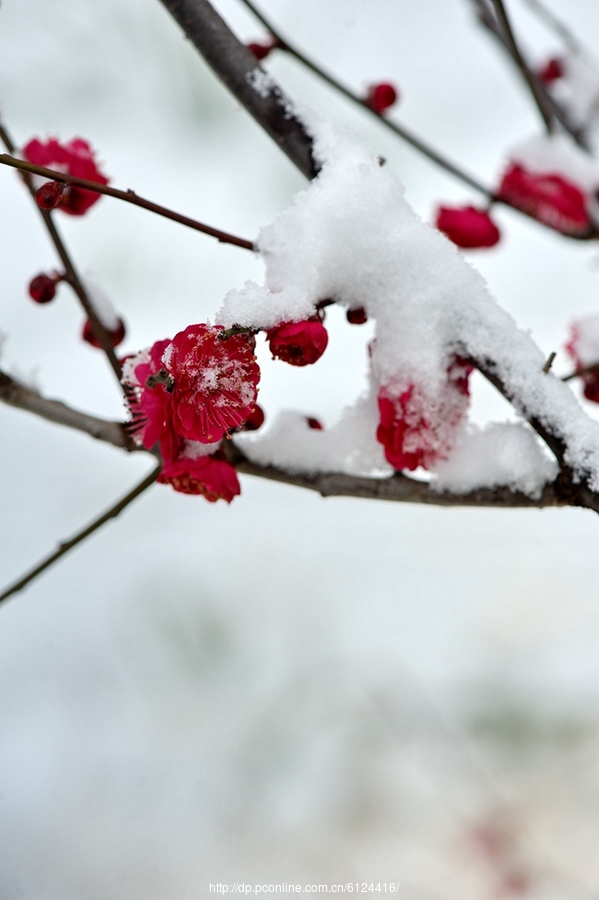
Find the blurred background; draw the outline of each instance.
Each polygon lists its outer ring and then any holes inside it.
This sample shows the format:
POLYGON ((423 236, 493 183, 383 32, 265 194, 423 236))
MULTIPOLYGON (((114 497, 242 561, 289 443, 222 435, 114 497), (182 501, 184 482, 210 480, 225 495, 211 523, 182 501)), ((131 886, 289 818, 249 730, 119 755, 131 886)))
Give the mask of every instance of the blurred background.
MULTIPOLYGON (((563 900, 596 897, 599 890, 599 684, 598 521, 586 510, 449 510, 312 496, 297 489, 244 478, 241 497, 227 507, 156 486, 110 524, 0 609, 0 895, 7 900, 164 900, 208 897, 211 883, 392 883, 405 900, 462 900, 517 896, 563 900)), ((252 240, 305 186, 301 176, 214 78, 158 1, 4 0, 0 13, 0 111, 18 146, 35 136, 89 139, 112 183, 252 240)), ((294 43, 359 92, 375 81, 394 81, 402 95, 395 117, 491 186, 496 183, 511 146, 541 131, 537 113, 502 52, 475 21, 468 1, 262 0, 262 8, 294 43)), ((105 197, 82 220, 56 217, 80 270, 106 292, 129 326, 123 352, 136 351, 189 325, 213 317, 228 290, 264 276, 259 258, 105 197)), ((151 469, 151 463, 5 406, 0 407, 1 582, 7 584, 125 493, 151 469)), ((102 355, 79 340, 84 316, 64 284, 53 302, 40 308, 25 295, 31 277, 56 266, 54 251, 14 170, 0 170, 1 366, 47 394, 102 417, 123 418, 122 398, 102 355)), ((469 253, 499 301, 548 353, 557 350, 556 371, 570 370, 563 348, 571 318, 597 310, 598 248, 569 241, 503 208, 495 213, 504 237, 495 249, 469 253)), ((430 222, 436 203, 479 203, 479 199, 280 53, 265 64, 292 98, 334 119, 388 160, 417 211, 430 222)), ((352 327, 333 309, 329 350, 318 365, 304 371, 265 362, 260 396, 269 424, 281 409, 298 409, 331 425, 364 388, 369 326, 352 327)), ((518 0, 508 6, 534 63, 560 51, 559 40, 518 0)), ((599 37, 599 14, 594 0, 546 0, 592 48, 599 37)), ((244 41, 265 38, 263 29, 236 0, 217 0, 216 7, 244 41)), ((474 417, 505 419, 511 412, 481 383, 475 382, 474 417)))

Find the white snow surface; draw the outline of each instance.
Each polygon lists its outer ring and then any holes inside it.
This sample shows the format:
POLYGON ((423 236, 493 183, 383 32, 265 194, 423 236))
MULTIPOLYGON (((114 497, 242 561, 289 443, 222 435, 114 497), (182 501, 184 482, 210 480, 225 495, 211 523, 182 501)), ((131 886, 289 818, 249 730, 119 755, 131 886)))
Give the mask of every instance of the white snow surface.
POLYGON ((437 478, 432 484, 435 489, 467 492, 491 484, 495 486, 509 486, 533 497, 539 497, 544 483, 555 478, 558 470, 556 461, 545 452, 531 428, 524 423, 490 423, 482 428, 473 424, 459 431, 450 459, 439 462, 436 469, 437 478))
MULTIPOLYGON (((582 411, 570 388, 551 374, 543 374, 545 359, 528 334, 519 329, 510 315, 498 306, 482 278, 448 239, 417 216, 405 199, 403 188, 394 174, 367 149, 333 126, 301 113, 314 138, 315 154, 322 167, 318 176, 272 224, 260 231, 258 246, 266 265, 265 285, 248 282, 243 289, 228 292, 217 319, 227 328, 236 322, 255 327, 271 327, 282 321, 299 321, 313 313, 316 302, 329 297, 346 307, 363 306, 376 324, 375 339, 371 347, 371 364, 375 386, 384 385, 399 393, 416 383, 430 400, 432 410, 446 381, 448 365, 455 354, 485 362, 503 383, 517 410, 526 418, 535 418, 566 444, 565 459, 579 478, 588 478, 593 488, 599 488, 599 426, 582 411)), ((549 474, 543 454, 537 454, 536 480, 515 468, 513 478, 507 482, 515 489, 527 483, 534 494, 549 474)), ((477 484, 506 484, 506 469, 485 455, 478 466, 477 484)), ((279 429, 281 457, 277 460, 274 436, 267 437, 269 461, 291 461, 279 429)), ((445 464, 444 487, 452 489, 451 467, 445 464)), ((368 402, 372 419, 376 390, 368 402)), ((464 476, 456 475, 455 488, 461 488, 464 476)), ((345 446, 338 466, 349 456, 345 446)), ((322 436, 317 435, 307 438, 315 444, 322 436)), ((260 436, 251 450, 257 454, 260 436)))

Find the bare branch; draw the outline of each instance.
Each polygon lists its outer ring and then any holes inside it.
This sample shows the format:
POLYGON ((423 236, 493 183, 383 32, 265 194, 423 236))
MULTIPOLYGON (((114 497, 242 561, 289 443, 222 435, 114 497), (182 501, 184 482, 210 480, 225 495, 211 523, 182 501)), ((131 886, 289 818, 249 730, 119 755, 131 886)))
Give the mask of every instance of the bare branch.
POLYGON ((503 0, 493 0, 497 21, 502 34, 504 43, 527 85, 542 118, 549 133, 554 132, 554 121, 552 112, 548 107, 547 98, 538 81, 526 63, 517 44, 503 0))
POLYGON ((35 414, 49 421, 81 431, 95 438, 127 451, 136 451, 140 449, 131 439, 124 424, 112 421, 104 420, 76 410, 59 401, 45 398, 36 391, 17 381, 6 373, 0 370, 0 401, 12 406, 35 414))
POLYGON ((235 245, 245 249, 255 250, 253 242, 211 227, 192 218, 183 215, 139 196, 131 188, 125 191, 92 181, 33 164, 6 154, 0 154, 0 164, 11 167, 30 174, 36 174, 54 181, 76 186, 97 192, 137 206, 178 223, 216 238, 220 242, 235 245))
POLYGON ((517 64, 521 72, 528 72, 527 80, 528 84, 534 83, 534 98, 536 103, 539 97, 543 108, 542 117, 549 115, 560 123, 565 130, 582 149, 589 150, 589 145, 583 129, 574 125, 565 109, 545 89, 527 63, 518 48, 517 51, 524 68, 517 61, 506 37, 505 30, 501 28, 497 19, 493 14, 489 4, 496 0, 472 0, 478 11, 478 20, 499 42, 503 48, 517 64))
POLYGON ((17 581, 5 589, 0 595, 0 602, 20 591, 68 552, 75 547, 111 519, 116 517, 135 499, 152 485, 156 480, 160 472, 161 465, 159 465, 124 497, 103 514, 69 540, 60 543, 57 549, 29 571, 17 581))
POLYGON ((287 52, 326 83, 344 96, 360 106, 380 121, 382 125, 393 132, 417 151, 437 165, 490 200, 494 199, 493 192, 478 180, 444 156, 419 137, 369 106, 365 99, 349 88, 308 57, 305 53, 290 43, 256 7, 251 0, 240 0, 250 10, 275 39, 278 48, 287 52))
POLYGON ((238 447, 231 440, 224 445, 225 454, 241 473, 313 491, 324 497, 346 497, 451 507, 545 508, 572 505, 579 505, 599 512, 599 497, 588 490, 578 499, 574 498, 567 481, 561 476, 552 483, 545 485, 539 497, 535 498, 508 487, 482 488, 465 493, 454 493, 435 489, 434 485, 397 472, 393 476, 385 478, 353 476, 342 473, 326 473, 320 472, 306 473, 292 472, 273 466, 260 465, 249 460, 238 447))

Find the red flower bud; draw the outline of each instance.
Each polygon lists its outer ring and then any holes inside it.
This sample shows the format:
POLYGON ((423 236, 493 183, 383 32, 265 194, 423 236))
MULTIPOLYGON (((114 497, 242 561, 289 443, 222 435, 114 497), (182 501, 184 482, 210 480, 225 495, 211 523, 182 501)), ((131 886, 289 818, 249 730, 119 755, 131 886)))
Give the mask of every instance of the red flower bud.
MULTIPOLYGON (((113 348, 122 342, 125 336, 126 330, 123 320, 119 318, 117 326, 108 332, 113 348)), ((89 318, 85 323, 83 328, 82 335, 83 340, 96 348, 101 349, 101 345, 94 332, 89 318)))
POLYGON ((366 323, 368 319, 366 311, 363 307, 357 307, 346 310, 346 317, 347 321, 351 324, 360 325, 366 323))
POLYGON ((260 61, 268 57, 272 51, 277 45, 276 39, 272 38, 266 42, 253 42, 246 45, 247 49, 260 61))
POLYGON ((558 57, 555 57, 548 60, 544 66, 538 71, 538 77, 542 84, 547 86, 562 78, 565 73, 563 60, 558 57))
POLYGON ((43 273, 31 279, 28 289, 29 295, 35 302, 42 304, 49 302, 54 298, 56 291, 56 283, 61 280, 61 276, 50 276, 43 273))
POLYGON ((35 193, 35 199, 38 205, 45 210, 50 210, 56 208, 61 202, 65 187, 64 183, 56 181, 44 183, 35 193))
POLYGON ((374 111, 380 114, 395 104, 398 99, 398 95, 397 91, 393 85, 389 83, 379 83, 370 86, 365 100, 366 104, 374 111))
POLYGON ((313 417, 306 417, 306 421, 309 428, 315 430, 324 430, 322 424, 317 418, 313 417))
POLYGON ((323 355, 328 343, 328 334, 319 317, 315 316, 306 321, 281 323, 278 327, 267 330, 266 335, 273 357, 281 359, 294 366, 303 366, 314 363, 323 355))
POLYGON ((260 428, 264 422, 265 418, 264 412, 260 406, 257 403, 242 427, 243 430, 248 431, 254 431, 260 428))
POLYGON ((493 247, 500 239, 500 232, 486 211, 470 206, 459 208, 453 208, 441 206, 437 212, 435 226, 459 247, 471 249, 493 247))

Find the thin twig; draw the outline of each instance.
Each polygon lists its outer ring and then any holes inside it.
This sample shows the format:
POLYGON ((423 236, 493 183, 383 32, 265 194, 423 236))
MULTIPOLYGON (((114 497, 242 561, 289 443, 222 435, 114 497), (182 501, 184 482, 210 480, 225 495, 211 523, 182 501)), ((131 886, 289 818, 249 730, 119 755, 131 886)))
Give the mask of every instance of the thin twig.
POLYGON ((152 485, 156 480, 160 472, 161 465, 159 465, 124 497, 103 514, 69 540, 60 543, 57 549, 0 594, 0 603, 21 590, 68 552, 97 530, 109 520, 116 517, 135 499, 152 485))
POLYGON ((562 381, 566 381, 589 374, 595 373, 599 371, 599 362, 597 362, 577 369, 565 376, 562 376, 562 381))
POLYGON ((377 112, 367 103, 365 99, 349 88, 300 51, 278 32, 271 23, 255 6, 251 0, 240 0, 247 7, 275 39, 277 47, 287 52, 334 89, 373 115, 388 129, 392 131, 421 154, 452 175, 485 196, 489 201, 494 198, 493 192, 478 180, 441 154, 419 137, 414 134, 406 128, 397 124, 389 118, 377 112))
POLYGON ((216 238, 220 242, 235 245, 245 249, 251 250, 255 249, 252 242, 212 227, 148 200, 138 195, 131 188, 125 191, 92 181, 74 176, 45 167, 39 166, 6 154, 0 154, 0 164, 8 166, 30 174, 35 174, 56 181, 94 191, 137 206, 178 223, 216 238))
POLYGON ((527 85, 546 127, 548 133, 552 133, 555 129, 555 122, 551 111, 548 107, 545 93, 541 88, 537 79, 526 63, 521 53, 512 28, 503 0, 492 0, 497 18, 503 37, 505 45, 521 74, 523 79, 527 85))
MULTIPOLYGON (((41 208, 35 201, 35 188, 30 174, 23 172, 23 179, 45 224, 47 230, 64 267, 65 273, 64 278, 71 286, 78 298, 90 322, 93 331, 120 385, 122 375, 120 362, 116 356, 110 335, 104 324, 96 312, 95 307, 87 292, 54 222, 50 212, 41 208)), ((5 126, 0 121, 0 138, 11 155, 15 155, 16 147, 5 126)))
MULTIPOLYGON (((577 145, 588 152, 590 148, 584 129, 575 124, 567 111, 545 88, 534 75, 538 95, 542 96, 545 108, 554 119, 558 121, 565 130, 573 139, 577 145)), ((472 0, 478 11, 478 18, 480 22, 499 42, 504 51, 506 51, 513 61, 513 56, 507 43, 505 33, 498 23, 497 17, 493 15, 490 4, 493 0, 472 0)), ((532 74, 530 66, 526 63, 527 71, 532 74)))

